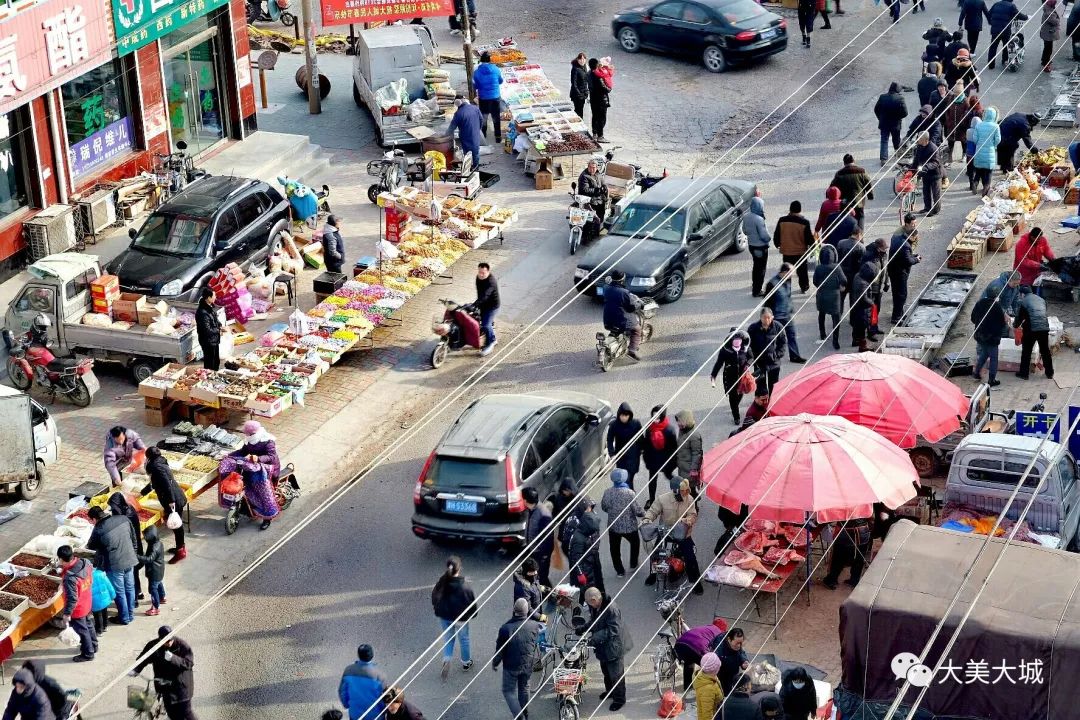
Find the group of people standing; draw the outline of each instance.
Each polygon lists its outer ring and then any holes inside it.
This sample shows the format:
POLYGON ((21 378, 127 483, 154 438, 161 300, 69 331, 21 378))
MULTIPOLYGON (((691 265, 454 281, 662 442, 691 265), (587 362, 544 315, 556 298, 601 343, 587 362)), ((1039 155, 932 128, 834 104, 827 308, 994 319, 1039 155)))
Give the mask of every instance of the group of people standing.
POLYGON ((614 67, 609 58, 588 58, 582 51, 571 62, 570 85, 569 96, 579 117, 583 118, 586 101, 588 102, 591 114, 591 126, 594 139, 598 142, 607 142, 604 132, 606 126, 608 109, 611 105, 610 96, 614 86, 614 67))

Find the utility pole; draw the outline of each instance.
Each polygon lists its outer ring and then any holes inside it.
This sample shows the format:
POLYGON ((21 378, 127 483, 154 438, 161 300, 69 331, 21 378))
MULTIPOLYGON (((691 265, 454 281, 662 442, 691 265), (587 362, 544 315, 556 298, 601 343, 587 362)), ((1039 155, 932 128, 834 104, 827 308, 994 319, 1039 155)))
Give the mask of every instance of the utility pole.
POLYGON ((321 114, 321 95, 320 80, 315 43, 316 33, 314 13, 312 5, 314 0, 302 0, 301 4, 304 29, 305 66, 307 75, 307 90, 310 114, 321 114))
POLYGON ((473 81, 473 73, 474 69, 472 49, 472 41, 471 22, 468 5, 471 0, 462 0, 462 26, 463 48, 467 79, 468 96, 470 101, 474 101, 476 97, 473 81))

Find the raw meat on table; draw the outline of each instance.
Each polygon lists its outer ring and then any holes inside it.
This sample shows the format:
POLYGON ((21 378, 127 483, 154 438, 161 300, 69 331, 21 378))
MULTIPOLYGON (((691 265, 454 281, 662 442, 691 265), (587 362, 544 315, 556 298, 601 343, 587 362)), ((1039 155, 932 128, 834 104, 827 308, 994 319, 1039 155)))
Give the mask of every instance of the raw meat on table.
POLYGON ((808 541, 808 534, 805 528, 801 526, 785 525, 782 528, 782 533, 790 545, 797 547, 802 547, 806 545, 808 541))
POLYGON ((778 540, 770 538, 764 533, 759 531, 748 531, 738 536, 735 541, 736 548, 750 553, 759 554, 763 553, 765 549, 771 546, 779 544, 778 540))
POLYGON ((776 528, 776 522, 751 518, 745 522, 744 529, 747 531, 752 531, 770 534, 774 532, 776 528))
POLYGON ((724 556, 723 561, 726 565, 733 566, 738 566, 754 556, 739 550, 731 550, 724 556))
POLYGON ((784 565, 790 562, 802 562, 804 559, 803 555, 793 549, 785 549, 778 547, 771 547, 766 552, 764 556, 764 561, 767 566, 778 565, 784 565))

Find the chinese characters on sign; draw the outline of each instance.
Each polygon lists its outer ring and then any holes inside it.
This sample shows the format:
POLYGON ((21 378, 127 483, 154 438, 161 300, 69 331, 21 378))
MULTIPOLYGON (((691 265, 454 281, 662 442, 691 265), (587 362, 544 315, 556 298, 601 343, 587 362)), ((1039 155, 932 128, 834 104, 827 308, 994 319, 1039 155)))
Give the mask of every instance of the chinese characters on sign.
POLYGON ((449 16, 454 14, 454 0, 321 0, 322 17, 323 25, 338 25, 379 21, 390 22, 397 20, 409 20, 419 17, 449 16))
POLYGON ((36 4, 24 3, 28 8, 0 19, 0 114, 8 112, 26 101, 20 95, 33 91, 36 95, 63 84, 107 60, 111 53, 107 12, 103 3, 47 0, 36 4))
POLYGON ((916 687, 925 688, 934 683, 935 674, 939 685, 950 681, 960 685, 980 684, 991 685, 999 682, 1013 684, 1026 684, 1030 685, 1043 683, 1043 660, 1037 658, 1033 660, 1021 660, 1018 665, 1012 665, 1003 660, 999 663, 992 665, 985 659, 969 660, 963 665, 955 665, 951 659, 946 660, 936 672, 921 662, 918 656, 909 652, 900 652, 892 658, 890 666, 897 680, 906 681, 916 687))
POLYGON ((1058 422, 1058 414, 1054 413, 1023 411, 1017 411, 1016 416, 1016 434, 1041 438, 1048 438, 1056 443, 1060 436, 1060 422, 1058 422))
POLYGON ((128 54, 199 17, 203 16, 215 9, 229 5, 227 0, 112 0, 113 14, 117 36, 117 53, 121 56, 128 54))
POLYGON ((69 159, 74 177, 79 177, 92 170, 133 149, 134 145, 132 119, 125 117, 98 130, 81 141, 71 146, 69 150, 69 159))

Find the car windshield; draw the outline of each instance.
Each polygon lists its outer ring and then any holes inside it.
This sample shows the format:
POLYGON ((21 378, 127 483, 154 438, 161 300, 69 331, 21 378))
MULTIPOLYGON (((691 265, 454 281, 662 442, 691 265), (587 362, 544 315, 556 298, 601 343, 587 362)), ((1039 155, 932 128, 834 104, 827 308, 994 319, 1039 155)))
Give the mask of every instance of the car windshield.
POLYGON ((673 244, 682 244, 685 225, 685 214, 680 208, 658 208, 640 205, 630 205, 617 218, 609 232, 614 235, 627 236, 651 234, 653 240, 673 244))
POLYGON ((148 220, 133 242, 133 247, 146 251, 193 257, 205 255, 208 239, 208 220, 188 215, 161 214, 155 213, 148 220))
POLYGON ((726 3, 718 7, 716 11, 721 14, 725 21, 731 24, 736 24, 766 15, 767 11, 763 9, 760 5, 752 0, 732 0, 732 2, 726 3))
POLYGON ((506 471, 503 464, 493 461, 437 456, 429 469, 428 478, 434 487, 441 490, 484 491, 506 492, 506 471))

